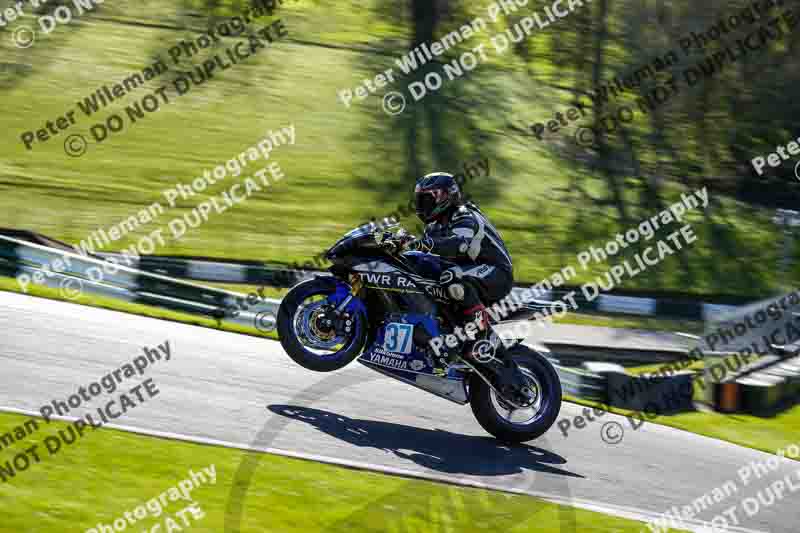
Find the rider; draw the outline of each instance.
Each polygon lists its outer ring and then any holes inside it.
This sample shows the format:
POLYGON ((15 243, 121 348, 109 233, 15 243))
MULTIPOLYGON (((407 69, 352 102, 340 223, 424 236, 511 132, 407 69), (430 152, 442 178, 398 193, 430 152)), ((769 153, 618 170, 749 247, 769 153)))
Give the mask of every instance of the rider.
MULTIPOLYGON (((456 301, 460 314, 458 327, 462 327, 472 320, 485 333, 488 328, 488 315, 485 304, 489 305, 502 299, 511 291, 513 284, 513 269, 511 257, 499 233, 480 209, 473 202, 464 202, 458 184, 452 175, 444 172, 435 172, 418 179, 415 188, 416 214, 426 225, 423 237, 406 243, 405 249, 436 254, 456 265, 443 271, 439 280, 452 299, 456 301)), ((475 340, 465 343, 462 354, 470 356, 475 340)), ((445 366, 452 356, 442 351, 442 356, 449 358, 438 361, 445 366)))

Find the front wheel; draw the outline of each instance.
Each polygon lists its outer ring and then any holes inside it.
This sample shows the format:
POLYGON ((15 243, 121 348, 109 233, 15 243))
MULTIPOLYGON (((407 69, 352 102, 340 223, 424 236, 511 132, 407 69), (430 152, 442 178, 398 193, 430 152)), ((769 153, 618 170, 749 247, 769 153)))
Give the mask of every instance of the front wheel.
POLYGON ((320 277, 299 283, 283 298, 278 312, 277 329, 282 347, 295 362, 307 369, 322 372, 334 371, 344 367, 357 357, 363 351, 367 334, 367 321, 364 311, 351 309, 346 316, 336 315, 334 311, 347 292, 343 290, 343 286, 332 277, 320 277))
POLYGON ((479 376, 473 375, 470 388, 470 402, 473 413, 480 425, 488 432, 503 442, 518 443, 529 441, 537 438, 546 432, 556 420, 561 407, 562 391, 559 378, 552 365, 543 357, 520 343, 509 350, 508 356, 513 358, 527 382, 528 387, 532 393, 530 401, 525 408, 517 408, 507 403, 494 392, 479 376))

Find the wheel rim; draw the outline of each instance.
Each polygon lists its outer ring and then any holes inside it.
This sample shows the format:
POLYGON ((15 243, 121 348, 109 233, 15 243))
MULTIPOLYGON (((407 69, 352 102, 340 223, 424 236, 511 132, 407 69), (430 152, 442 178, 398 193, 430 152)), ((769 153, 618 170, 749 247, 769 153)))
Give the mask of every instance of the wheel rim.
POLYGON ((304 349, 318 356, 327 357, 332 357, 345 350, 349 349, 357 337, 361 326, 357 317, 353 317, 352 332, 348 335, 338 335, 327 322, 332 320, 331 314, 333 310, 333 306, 327 302, 328 294, 316 293, 305 297, 295 311, 292 321, 292 332, 304 349))
POLYGON ((530 369, 520 366, 519 369, 529 383, 528 387, 533 397, 532 398, 529 405, 523 408, 514 407, 505 401, 496 393, 494 389, 490 389, 490 397, 493 408, 498 416, 506 422, 514 426, 527 426, 536 422, 543 414, 544 395, 542 392, 542 387, 540 382, 536 375, 530 369))

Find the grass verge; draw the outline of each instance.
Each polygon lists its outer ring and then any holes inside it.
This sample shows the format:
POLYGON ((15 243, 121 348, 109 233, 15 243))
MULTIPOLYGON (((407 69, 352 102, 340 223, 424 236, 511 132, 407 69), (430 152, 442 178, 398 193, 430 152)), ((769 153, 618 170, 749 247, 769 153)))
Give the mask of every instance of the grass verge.
MULTIPOLYGON (((575 522, 575 530, 603 533, 640 532, 641 523, 549 503, 534 498, 396 477, 271 455, 263 454, 254 470, 244 506, 240 532, 279 531, 283 533, 317 531, 335 532, 436 531, 530 531, 563 532, 561 521, 568 517, 575 522)), ((196 521, 189 516, 192 531, 221 532, 236 471, 250 452, 143 436, 109 429, 88 430, 83 437, 50 457, 45 450, 44 439, 69 425, 55 420, 2 452, 0 465, 13 458, 12 454, 38 443, 42 460, 0 486, 0 502, 6 502, 1 532, 61 532, 67 530, 84 531, 101 523, 108 524, 141 506, 195 472, 214 465, 216 483, 208 481, 190 494, 205 515, 196 521)), ((170 517, 182 524, 175 514, 189 502, 168 500, 162 516, 141 518, 132 529, 150 528, 170 517)), ((23 423, 27 417, 0 412, 0 427, 7 430, 23 423)))

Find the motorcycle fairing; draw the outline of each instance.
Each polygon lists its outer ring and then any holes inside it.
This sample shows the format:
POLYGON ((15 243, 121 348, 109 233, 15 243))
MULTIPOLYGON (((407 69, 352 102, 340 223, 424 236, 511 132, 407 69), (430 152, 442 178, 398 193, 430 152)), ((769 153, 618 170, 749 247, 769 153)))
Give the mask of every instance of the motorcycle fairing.
POLYGON ((427 331, 426 339, 440 335, 437 321, 427 315, 406 313, 393 316, 379 328, 375 340, 358 358, 359 362, 370 368, 460 404, 468 403, 468 398, 464 376, 458 372, 452 372, 445 376, 435 375, 433 371, 433 361, 427 356, 423 346, 419 344, 416 328, 423 328, 427 331), (409 354, 388 351, 385 347, 386 333, 387 326, 392 323, 409 324, 414 325, 415 333, 412 338, 412 345, 409 354))
POLYGON ((365 287, 380 290, 387 290, 406 293, 424 294, 438 301, 451 301, 444 289, 438 282, 442 268, 441 261, 438 256, 417 252, 406 252, 403 256, 421 272, 419 274, 405 270, 396 265, 380 260, 364 260, 363 262, 351 264, 349 268, 358 274, 365 287))
POLYGON ((354 272, 358 274, 365 287, 373 289, 386 290, 391 290, 410 293, 423 293, 423 289, 416 284, 421 278, 383 261, 368 261, 351 267, 354 272))

